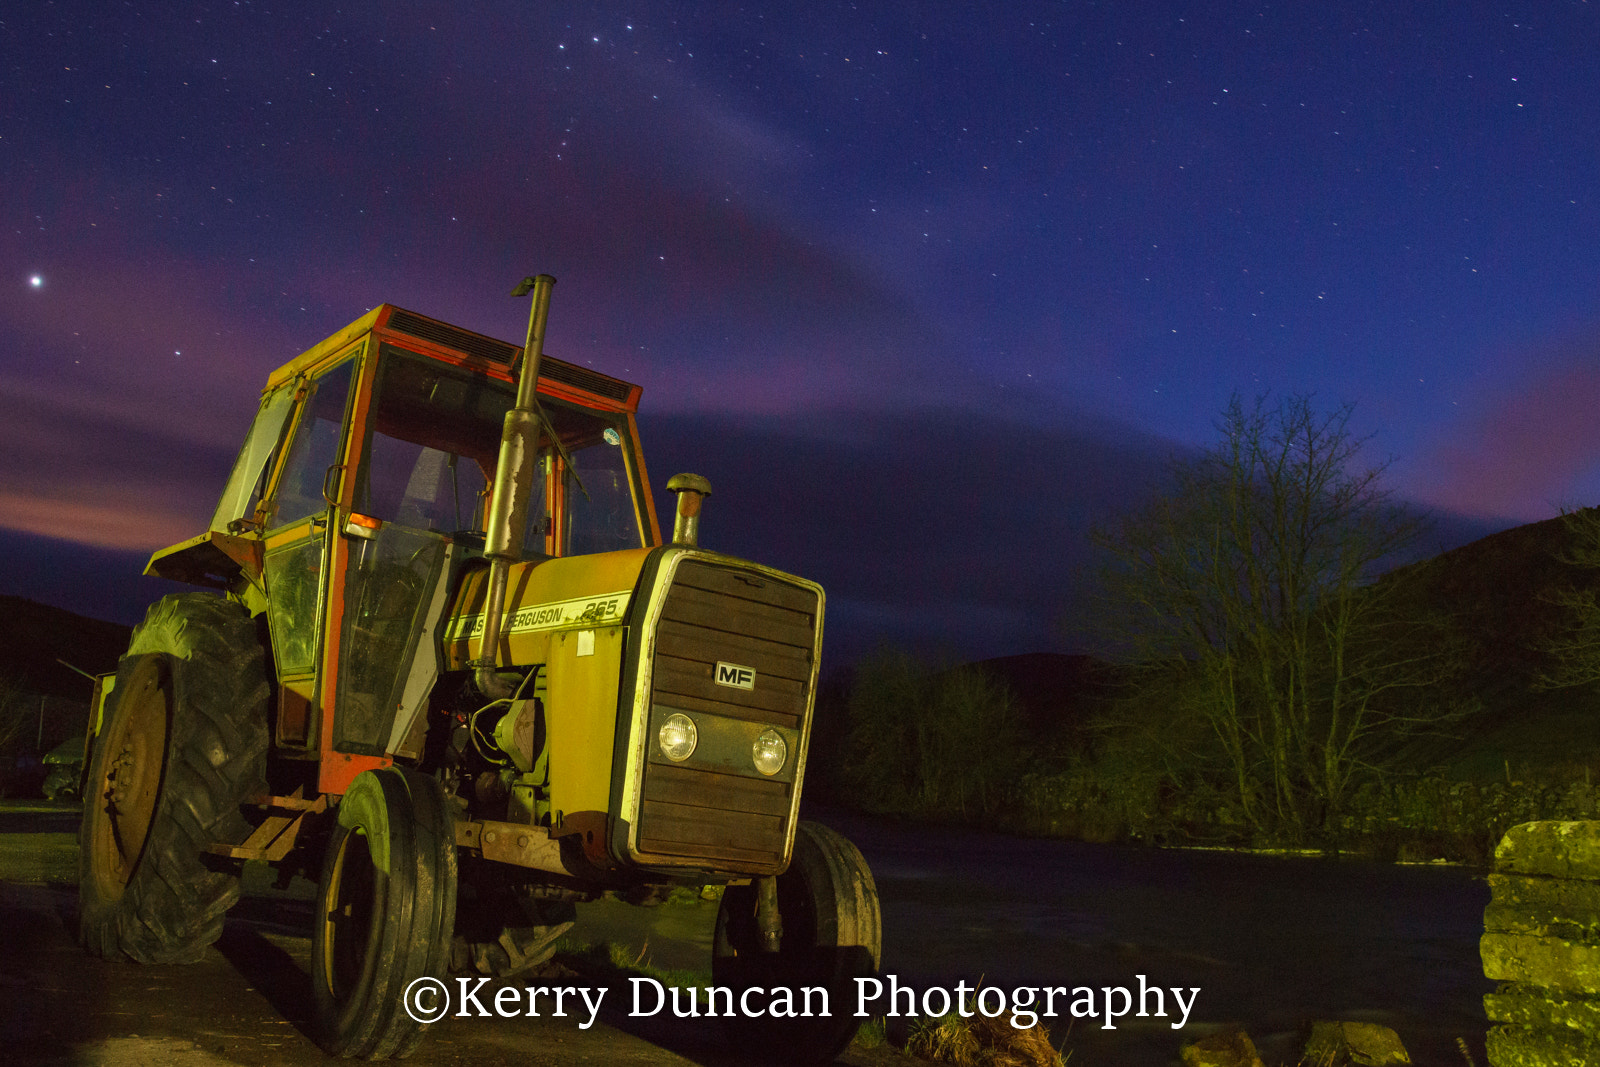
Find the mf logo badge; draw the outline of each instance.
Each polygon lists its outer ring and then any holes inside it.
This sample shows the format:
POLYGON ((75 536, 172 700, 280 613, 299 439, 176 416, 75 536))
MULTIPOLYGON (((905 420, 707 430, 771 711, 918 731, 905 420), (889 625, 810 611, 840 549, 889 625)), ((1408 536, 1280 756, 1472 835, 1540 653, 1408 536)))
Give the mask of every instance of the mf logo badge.
POLYGON ((722 661, 718 661, 715 666, 714 681, 719 685, 748 690, 754 690, 756 674, 753 669, 740 665, 722 661))

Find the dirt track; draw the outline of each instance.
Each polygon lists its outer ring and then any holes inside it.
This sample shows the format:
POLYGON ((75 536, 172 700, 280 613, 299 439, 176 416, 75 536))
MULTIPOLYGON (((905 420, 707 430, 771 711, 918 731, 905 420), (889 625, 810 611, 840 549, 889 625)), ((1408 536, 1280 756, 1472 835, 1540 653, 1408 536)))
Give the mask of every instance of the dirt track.
MULTIPOLYGON (((1233 1024, 1246 1025, 1268 1063, 1294 1063, 1309 1019, 1357 1019, 1395 1027, 1418 1064, 1461 1064, 1456 1040, 1465 1040, 1482 1063, 1484 980, 1477 951, 1487 890, 1481 877, 1464 870, 1097 846, 898 825, 833 813, 826 819, 858 843, 872 864, 884 906, 884 969, 919 987, 965 979, 1000 986, 1128 984, 1147 974, 1155 985, 1204 987, 1186 1027, 1176 1031, 1168 1018, 1124 1018, 1110 1031, 1091 1020, 1053 1019, 1051 1034, 1089 1067, 1165 1067, 1176 1062, 1180 1044, 1233 1024)), ((167 968, 110 965, 84 957, 75 944, 75 812, 0 805, 0 1051, 27 1050, 5 1062, 61 1064, 327 1064, 304 1030, 309 1013, 309 884, 278 895, 250 879, 220 943, 199 966, 167 968)), ((581 1030, 578 1018, 447 1018, 431 1030, 410 1063, 493 1065, 596 1063, 730 1065, 750 1062, 727 1046, 716 1020, 631 1019, 626 985, 609 991, 597 1025, 581 1030)), ((642 909, 602 901, 580 908, 579 938, 630 946, 658 969, 699 971, 707 965, 712 908, 692 905, 642 909)), ((862 1066, 910 1063, 891 1050, 850 1048, 840 1062, 862 1066)))
MULTIPOLYGON (((0 1046, 8 1063, 110 1067, 169 1063, 189 1067, 264 1067, 330 1063, 305 1033, 310 1012, 308 906, 289 896, 252 887, 227 924, 224 936, 199 965, 144 967, 90 959, 75 944, 76 913, 74 814, 58 807, 9 803, 0 807, 0 1046)), ((587 1011, 560 1018, 447 1018, 431 1028, 410 1064, 527 1067, 544 1064, 698 1065, 725 1067, 750 1061, 730 1051, 715 1021, 628 1017, 630 991, 624 985, 608 991, 597 1023, 582 1030, 587 1011)), ((649 910, 601 904, 589 908, 584 936, 636 945, 661 967, 681 967, 703 957, 698 943, 711 911, 686 906, 649 910)), ((850 1049, 839 1062, 865 1066, 897 1055, 850 1049)))

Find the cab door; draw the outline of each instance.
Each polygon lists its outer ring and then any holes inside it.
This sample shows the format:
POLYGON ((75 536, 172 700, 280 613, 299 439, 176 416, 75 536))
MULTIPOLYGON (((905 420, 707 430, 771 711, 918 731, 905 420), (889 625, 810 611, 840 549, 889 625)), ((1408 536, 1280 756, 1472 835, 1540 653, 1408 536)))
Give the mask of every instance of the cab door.
MULTIPOLYGON (((360 771, 387 764, 421 717, 438 666, 429 624, 442 611, 452 538, 419 519, 417 506, 431 503, 440 483, 461 490, 457 457, 396 439, 399 428, 429 426, 427 412, 392 411, 384 370, 394 357, 379 358, 369 338, 334 356, 329 367, 314 371, 297 396, 297 416, 280 470, 262 510, 265 536, 264 579, 280 699, 276 739, 280 753, 319 760, 318 790, 341 794, 360 771), (401 478, 400 499, 390 503, 372 487, 386 485, 401 478), (409 490, 432 484, 433 495, 409 490)), ((450 510, 472 512, 477 502, 468 476, 465 507, 450 510)))
POLYGON ((286 756, 298 749, 314 753, 319 715, 318 679, 329 595, 327 578, 334 570, 332 529, 346 439, 349 407, 361 349, 359 345, 344 358, 304 382, 298 390, 297 415, 277 477, 259 511, 264 533, 263 579, 267 595, 267 615, 279 688, 275 743, 286 756))

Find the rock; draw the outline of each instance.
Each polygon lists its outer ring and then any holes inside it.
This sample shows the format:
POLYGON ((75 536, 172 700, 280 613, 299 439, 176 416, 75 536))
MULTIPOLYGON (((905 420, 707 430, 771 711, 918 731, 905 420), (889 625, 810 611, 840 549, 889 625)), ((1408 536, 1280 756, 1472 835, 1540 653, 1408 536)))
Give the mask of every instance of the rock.
POLYGON ((1487 1059, 1491 1067, 1589 1067, 1600 1062, 1600 1041, 1569 1031, 1543 1031, 1511 1026, 1497 1026, 1488 1032, 1486 1040, 1487 1059))
POLYGON ((1572 879, 1600 880, 1600 821, 1581 821, 1573 822, 1541 821, 1520 824, 1508 830, 1495 850, 1495 869, 1497 873, 1541 876, 1572 879))
POLYGON ((1519 934, 1600 942, 1600 882, 1498 874, 1491 874, 1487 878, 1492 901, 1483 915, 1487 932, 1519 934))
POLYGON ((1246 1031, 1237 1029, 1223 1031, 1184 1046, 1181 1050, 1181 1059, 1185 1067, 1265 1067, 1246 1031))
POLYGON ((1585 1035, 1600 1034, 1600 997, 1564 993, 1538 987, 1506 983, 1484 998, 1486 1014, 1490 1021, 1543 1030, 1572 1030, 1585 1035))
POLYGON ((1600 945, 1557 938, 1514 934, 1486 933, 1479 942, 1485 977, 1498 980, 1531 984, 1565 992, 1600 994, 1600 945))
POLYGON ((1310 1037, 1305 1046, 1303 1062, 1316 1067, 1343 1067, 1348 1064, 1357 1067, 1387 1067, 1391 1065, 1409 1065, 1412 1061, 1395 1031, 1379 1024, 1360 1022, 1319 1021, 1313 1023, 1310 1037))

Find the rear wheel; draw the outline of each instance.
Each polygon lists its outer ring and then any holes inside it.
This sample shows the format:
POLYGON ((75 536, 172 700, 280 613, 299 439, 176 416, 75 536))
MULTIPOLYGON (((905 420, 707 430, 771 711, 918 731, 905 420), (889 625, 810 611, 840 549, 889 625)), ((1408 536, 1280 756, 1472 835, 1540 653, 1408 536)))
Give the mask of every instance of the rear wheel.
POLYGON ((318 1042, 329 1054, 372 1059, 406 1055, 415 1048, 425 1027, 407 1011, 412 1005, 423 1010, 439 1001, 411 998, 412 984, 421 977, 442 978, 447 970, 455 911, 457 867, 452 804, 439 781, 406 768, 391 767, 359 774, 339 804, 337 826, 329 840, 319 891, 311 951, 318 1042))
POLYGON ((142 963, 194 962, 220 936, 224 915, 239 896, 237 865, 208 852, 212 844, 240 845, 251 832, 242 807, 265 788, 267 677, 255 626, 240 606, 208 594, 182 594, 157 601, 133 633, 91 753, 80 831, 80 940, 88 951, 104 958, 129 958, 142 963))
POLYGON ((783 930, 778 952, 765 952, 757 919, 758 892, 755 885, 727 887, 717 919, 713 951, 714 983, 734 989, 739 1004, 744 990, 759 986, 770 995, 751 994, 750 1008, 768 1008, 773 989, 793 990, 795 1011, 806 1010, 804 987, 822 987, 828 991, 828 1013, 793 1018, 768 1016, 726 1018, 731 1040, 755 1056, 788 1063, 813 1064, 830 1061, 850 1040, 859 1025, 851 1010, 856 978, 876 975, 881 956, 881 922, 876 887, 864 858, 850 841, 828 827, 802 820, 798 825, 791 864, 777 879, 777 902, 783 930))

